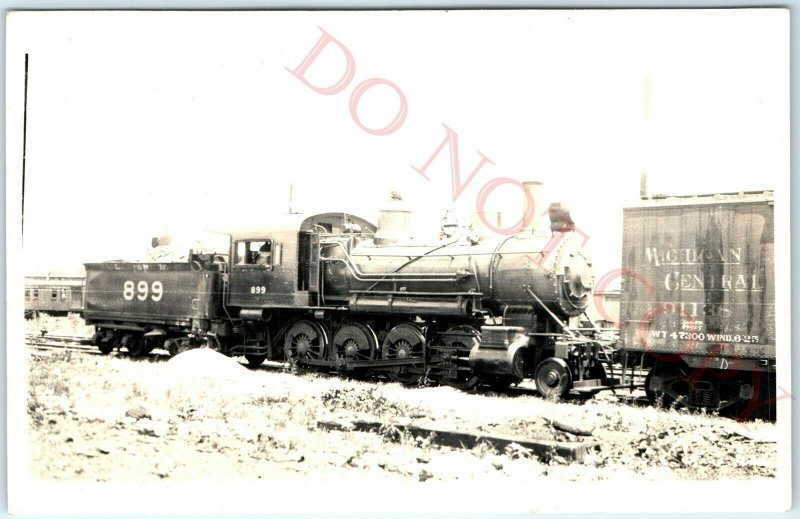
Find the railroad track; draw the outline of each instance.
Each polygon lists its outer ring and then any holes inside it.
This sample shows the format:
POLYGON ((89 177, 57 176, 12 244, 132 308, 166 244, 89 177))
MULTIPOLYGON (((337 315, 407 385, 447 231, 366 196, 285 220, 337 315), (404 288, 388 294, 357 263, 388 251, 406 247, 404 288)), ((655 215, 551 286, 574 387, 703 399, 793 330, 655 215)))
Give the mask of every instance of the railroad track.
POLYGON ((62 335, 38 334, 25 334, 26 341, 32 342, 53 341, 68 343, 91 345, 93 339, 84 337, 78 337, 62 335))
POLYGON ((72 351, 90 354, 100 354, 99 350, 91 343, 91 339, 84 339, 68 337, 26 335, 25 339, 25 343, 27 347, 37 352, 52 351, 72 351))
MULTIPOLYGON (((90 355, 104 355, 93 343, 91 338, 56 335, 48 335, 26 334, 25 339, 26 346, 35 352, 40 355, 44 352, 49 352, 66 351, 82 353, 90 355)), ((161 350, 158 350, 154 356, 161 356, 161 350)), ((164 351, 162 356, 168 356, 168 353, 164 351)))

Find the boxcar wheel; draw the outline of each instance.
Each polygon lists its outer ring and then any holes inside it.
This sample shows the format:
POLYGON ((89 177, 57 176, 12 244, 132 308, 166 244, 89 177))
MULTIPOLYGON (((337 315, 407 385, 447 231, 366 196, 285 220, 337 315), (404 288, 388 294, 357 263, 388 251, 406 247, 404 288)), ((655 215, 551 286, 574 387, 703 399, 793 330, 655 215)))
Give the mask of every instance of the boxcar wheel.
POLYGON ((683 401, 689 395, 688 378, 683 368, 675 363, 662 363, 655 366, 648 374, 645 380, 645 393, 651 405, 667 408, 676 403, 676 396, 683 401), (658 382, 653 381, 655 377, 658 382))
POLYGON ((566 395, 572 387, 572 376, 569 367, 563 359, 552 357, 541 362, 536 369, 535 376, 535 381, 536 387, 540 394, 546 398, 559 399, 566 395))

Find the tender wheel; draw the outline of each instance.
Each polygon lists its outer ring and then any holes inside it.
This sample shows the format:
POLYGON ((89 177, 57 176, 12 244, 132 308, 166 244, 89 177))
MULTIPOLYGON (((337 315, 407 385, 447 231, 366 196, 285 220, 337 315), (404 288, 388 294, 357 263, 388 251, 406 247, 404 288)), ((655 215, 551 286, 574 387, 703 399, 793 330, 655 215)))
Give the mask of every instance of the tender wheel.
POLYGON ((106 355, 111 353, 115 349, 116 345, 115 337, 113 331, 98 331, 93 338, 93 342, 98 348, 101 353, 106 355))
POLYGON ((535 376, 535 384, 540 394, 546 398, 559 399, 566 395, 572 387, 572 376, 569 367, 563 359, 552 357, 541 362, 536 369, 535 376))
POLYGON ((173 357, 181 353, 189 350, 195 347, 190 339, 186 337, 179 337, 181 338, 168 339, 164 341, 163 348, 168 352, 171 357, 173 357))
POLYGON ((144 343, 145 343, 141 355, 147 355, 151 353, 154 349, 163 347, 163 341, 155 340, 145 340, 144 343))
POLYGON ((328 342, 328 336, 324 328, 319 324, 313 321, 307 320, 301 320, 292 325, 286 334, 284 344, 286 359, 291 362, 296 362, 304 360, 323 360, 325 355, 325 349, 328 342))
POLYGON ((130 357, 139 357, 147 354, 147 348, 143 337, 138 334, 126 334, 121 341, 121 346, 126 348, 130 357))
POLYGON ((253 367, 257 367, 261 365, 266 360, 267 356, 266 354, 246 354, 245 357, 247 361, 249 366, 253 367))
POLYGON ((168 352, 171 357, 173 357, 178 354, 178 350, 179 348, 177 340, 171 339, 167 339, 164 344, 164 349, 168 352))
MULTIPOLYGON (((382 347, 382 359, 397 359, 422 358, 425 340, 422 332, 416 325, 409 323, 403 323, 396 326, 387 334, 382 347)), ((421 370, 412 365, 389 368, 386 373, 391 380, 405 384, 412 384, 418 381, 422 374, 421 370)))
POLYGON ((465 325, 450 327, 443 335, 441 339, 442 345, 435 347, 436 353, 441 356, 439 382, 463 390, 473 389, 478 383, 480 378, 474 374, 469 366, 469 355, 472 348, 480 342, 480 332, 471 326, 465 325))

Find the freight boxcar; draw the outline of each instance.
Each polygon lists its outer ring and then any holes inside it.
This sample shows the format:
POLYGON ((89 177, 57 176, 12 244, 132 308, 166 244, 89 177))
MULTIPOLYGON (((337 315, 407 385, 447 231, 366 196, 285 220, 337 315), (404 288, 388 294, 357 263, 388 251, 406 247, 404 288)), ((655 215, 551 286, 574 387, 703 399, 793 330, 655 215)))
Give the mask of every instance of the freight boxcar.
POLYGON ((773 235, 774 231, 773 197, 771 192, 646 199, 624 210, 621 318, 622 324, 621 351, 639 355, 652 368, 644 385, 650 400, 684 405, 695 408, 722 409, 730 406, 769 402, 774 393, 776 357, 773 235))

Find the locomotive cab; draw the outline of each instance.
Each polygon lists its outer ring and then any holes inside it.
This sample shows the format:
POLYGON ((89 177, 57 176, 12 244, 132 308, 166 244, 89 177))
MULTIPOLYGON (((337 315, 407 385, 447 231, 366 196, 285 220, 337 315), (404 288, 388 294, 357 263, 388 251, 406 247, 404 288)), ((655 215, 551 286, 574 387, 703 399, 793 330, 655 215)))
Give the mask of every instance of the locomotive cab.
POLYGON ((260 310, 276 308, 310 308, 319 306, 319 278, 320 236, 374 233, 375 226, 363 219, 343 213, 326 213, 307 217, 289 215, 281 222, 264 229, 247 230, 231 233, 230 270, 230 287, 227 300, 229 306, 253 311, 253 315, 264 315, 260 310))

